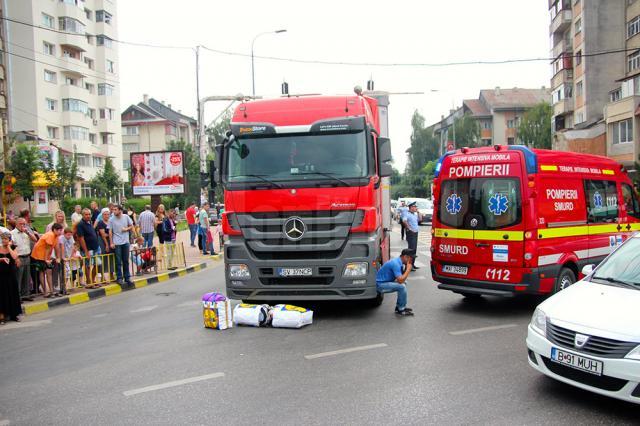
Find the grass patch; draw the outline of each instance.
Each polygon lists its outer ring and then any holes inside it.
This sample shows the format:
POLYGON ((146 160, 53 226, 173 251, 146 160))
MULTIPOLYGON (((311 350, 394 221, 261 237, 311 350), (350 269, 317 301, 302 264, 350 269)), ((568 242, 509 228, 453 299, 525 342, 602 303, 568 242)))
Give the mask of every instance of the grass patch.
POLYGON ((32 224, 34 228, 37 232, 41 234, 44 233, 46 226, 53 221, 53 216, 49 215, 45 216, 32 216, 32 224))

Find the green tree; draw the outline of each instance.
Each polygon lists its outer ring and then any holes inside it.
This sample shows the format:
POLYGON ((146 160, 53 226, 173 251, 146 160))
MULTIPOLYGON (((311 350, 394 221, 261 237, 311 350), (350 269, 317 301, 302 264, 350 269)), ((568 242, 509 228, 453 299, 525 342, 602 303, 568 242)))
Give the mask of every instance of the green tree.
POLYGON ((110 157, 106 157, 103 169, 94 176, 89 182, 90 187, 95 190, 98 196, 105 197, 112 200, 121 192, 122 185, 122 181, 116 170, 110 157))
POLYGON ((200 169, 199 156, 194 150, 193 146, 185 141, 181 139, 179 140, 170 141, 167 145, 167 150, 173 150, 182 151, 184 155, 185 169, 186 194, 180 195, 174 197, 175 202, 179 204, 181 209, 185 209, 189 202, 199 202, 200 198, 200 169))
POLYGON ((67 159, 64 155, 59 155, 58 164, 53 168, 50 159, 45 164, 45 169, 44 171, 50 183, 49 190, 49 194, 52 199, 61 200, 65 198, 74 196, 75 183, 78 178, 78 168, 76 155, 74 154, 72 158, 67 159))
POLYGON ((410 190, 409 196, 422 197, 427 196, 427 190, 424 186, 424 174, 423 167, 430 161, 438 160, 439 154, 439 144, 437 138, 434 136, 432 127, 425 127, 425 118, 415 110, 411 120, 412 132, 410 139, 411 144, 407 152, 407 165, 405 170, 404 183, 410 190))
POLYGON ((232 116, 232 112, 227 110, 221 117, 213 126, 206 128, 207 139, 209 144, 210 150, 213 152, 216 144, 220 144, 226 136, 226 132, 230 129, 230 123, 232 116))
POLYGON ((552 106, 546 102, 542 102, 525 112, 518 129, 518 137, 523 143, 532 148, 551 149, 552 145, 552 128, 551 121, 553 113, 552 106))
POLYGON ((16 182, 14 186, 15 191, 24 197, 32 198, 34 194, 33 181, 35 172, 42 169, 42 162, 41 153, 37 146, 22 143, 16 145, 15 152, 11 158, 10 167, 14 177, 16 178, 16 182))
POLYGON ((456 148, 461 147, 477 147, 480 143, 480 126, 477 120, 468 113, 459 118, 456 118, 454 122, 455 136, 455 142, 456 148))
POLYGON ((425 196, 430 199, 431 195, 431 187, 433 183, 434 176, 437 163, 438 162, 434 160, 428 162, 421 171, 422 177, 423 175, 422 187, 425 188, 426 192, 425 196))

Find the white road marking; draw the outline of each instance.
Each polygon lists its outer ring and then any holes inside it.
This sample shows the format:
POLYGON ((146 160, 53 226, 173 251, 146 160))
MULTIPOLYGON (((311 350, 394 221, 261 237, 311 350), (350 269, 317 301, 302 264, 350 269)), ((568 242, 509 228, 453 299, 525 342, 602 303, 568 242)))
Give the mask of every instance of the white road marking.
POLYGON ((225 374, 221 372, 200 376, 179 380, 164 383, 131 390, 123 392, 123 395, 128 397, 133 395, 169 388, 211 379, 217 378, 224 377, 225 374))
POLYGON ((100 313, 102 314, 97 314, 93 315, 93 318, 102 318, 107 316, 109 314, 105 313, 100 313))
POLYGON ((8 426, 10 425, 10 421, 8 420, 0 420, 0 426, 8 426))
POLYGON ((180 303, 182 304, 177 305, 177 307, 187 307, 202 306, 202 302, 200 301, 187 301, 189 302, 180 303))
POLYGON ((480 332, 497 330, 510 328, 517 327, 517 324, 505 324, 501 325, 491 326, 485 327, 472 329, 464 330, 449 332, 449 334, 455 336, 475 333, 480 332))
POLYGON ((152 305, 154 306, 144 306, 139 308, 135 310, 132 310, 131 313, 135 313, 152 311, 153 310, 159 306, 156 305, 152 305))
POLYGON ((23 328, 38 327, 44 325, 50 324, 52 322, 51 318, 46 320, 29 321, 17 322, 7 322, 4 326, 0 327, 0 331, 7 330, 23 328))
POLYGON ((371 345, 355 347, 338 350, 321 353, 309 355, 305 355, 305 358, 309 360, 314 359, 331 356, 348 353, 367 350, 385 347, 389 346, 385 343, 375 344, 371 345))

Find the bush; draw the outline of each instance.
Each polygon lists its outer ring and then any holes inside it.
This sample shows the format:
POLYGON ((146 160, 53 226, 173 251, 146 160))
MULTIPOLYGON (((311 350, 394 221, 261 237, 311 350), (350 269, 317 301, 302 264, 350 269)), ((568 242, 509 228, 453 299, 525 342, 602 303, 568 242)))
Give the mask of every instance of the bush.
POLYGON ((65 198, 60 201, 60 206, 67 216, 68 218, 74 211, 75 205, 79 205, 83 208, 90 208, 91 201, 96 201, 101 208, 108 205, 108 201, 104 198, 86 198, 65 198))
MULTIPOLYGON (((96 201, 100 208, 107 206, 108 202, 106 198, 89 198, 83 197, 81 198, 64 198, 60 203, 61 208, 68 217, 74 212, 75 205, 79 205, 83 208, 89 208, 91 201, 96 201)), ((136 198, 128 198, 124 204, 124 207, 130 206, 136 213, 141 213, 144 209, 145 205, 150 204, 150 197, 136 197, 136 198)), ((164 204, 167 209, 174 209, 178 201, 174 196, 163 196, 160 203, 164 204)), ((180 205, 180 209, 185 210, 184 206, 180 205)))

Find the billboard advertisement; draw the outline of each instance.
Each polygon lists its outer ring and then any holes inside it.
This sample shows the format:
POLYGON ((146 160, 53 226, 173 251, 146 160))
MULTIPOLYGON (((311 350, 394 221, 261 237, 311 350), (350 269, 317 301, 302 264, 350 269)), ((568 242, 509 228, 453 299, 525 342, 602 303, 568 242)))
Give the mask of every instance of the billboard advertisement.
POLYGON ((130 154, 131 174, 131 180, 133 194, 137 196, 150 195, 167 195, 182 194, 186 192, 184 154, 182 151, 160 151, 158 152, 139 152, 130 154))

